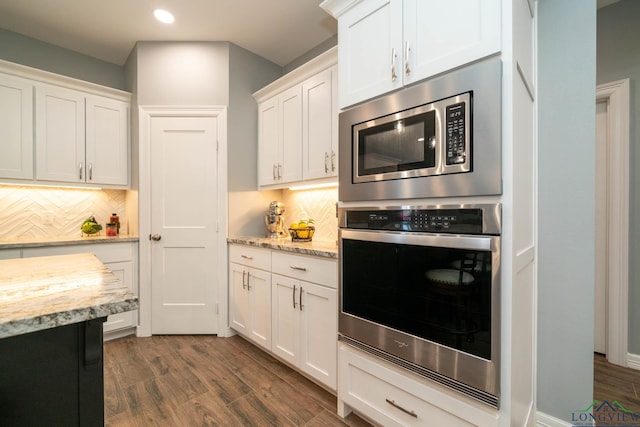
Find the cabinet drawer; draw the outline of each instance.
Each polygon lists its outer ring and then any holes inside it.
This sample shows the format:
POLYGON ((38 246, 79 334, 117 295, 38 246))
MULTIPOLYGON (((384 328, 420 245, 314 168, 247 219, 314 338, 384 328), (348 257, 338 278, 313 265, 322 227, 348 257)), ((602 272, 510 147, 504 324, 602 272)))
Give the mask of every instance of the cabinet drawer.
POLYGON ((339 352, 338 397, 351 407, 385 426, 438 426, 461 427, 479 426, 496 427, 498 423, 497 412, 437 385, 429 386, 427 380, 417 381, 412 373, 402 374, 400 369, 344 344, 340 344, 339 352))
POLYGON ((273 251, 272 256, 272 272, 286 276, 319 284, 333 288, 337 288, 338 275, 337 272, 337 262, 333 260, 324 259, 316 257, 300 255, 294 255, 286 253, 273 251))
POLYGON ((241 245, 230 245, 229 250, 229 261, 240 264, 264 270, 271 270, 271 251, 264 249, 241 245))

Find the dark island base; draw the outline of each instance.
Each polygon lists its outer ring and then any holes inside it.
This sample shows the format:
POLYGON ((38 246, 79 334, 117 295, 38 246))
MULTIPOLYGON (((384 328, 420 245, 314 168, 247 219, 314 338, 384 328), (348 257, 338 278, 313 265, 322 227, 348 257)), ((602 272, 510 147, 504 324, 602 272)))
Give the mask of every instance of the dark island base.
POLYGON ((0 339, 0 425, 59 426, 104 426, 103 337, 103 323, 107 317, 88 321, 0 339))

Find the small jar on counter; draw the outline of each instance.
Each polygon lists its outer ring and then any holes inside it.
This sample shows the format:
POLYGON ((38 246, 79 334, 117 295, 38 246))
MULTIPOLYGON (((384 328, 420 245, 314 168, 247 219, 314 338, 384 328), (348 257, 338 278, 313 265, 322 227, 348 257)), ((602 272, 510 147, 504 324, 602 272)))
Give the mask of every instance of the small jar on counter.
POLYGON ((109 222, 112 223, 116 224, 116 234, 119 235, 120 228, 120 224, 119 217, 117 214, 118 213, 112 213, 109 222))
POLYGON ((117 236, 117 224, 112 222, 106 224, 106 233, 107 237, 113 237, 117 236))

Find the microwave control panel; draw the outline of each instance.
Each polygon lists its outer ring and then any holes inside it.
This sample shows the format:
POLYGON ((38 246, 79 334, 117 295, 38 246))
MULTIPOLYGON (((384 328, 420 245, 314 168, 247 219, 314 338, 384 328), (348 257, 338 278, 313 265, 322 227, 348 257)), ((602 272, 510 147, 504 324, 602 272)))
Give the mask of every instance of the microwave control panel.
POLYGON ((467 129, 466 104, 465 101, 446 106, 446 127, 445 131, 446 151, 446 166, 465 163, 467 155, 467 138, 468 134, 467 129))

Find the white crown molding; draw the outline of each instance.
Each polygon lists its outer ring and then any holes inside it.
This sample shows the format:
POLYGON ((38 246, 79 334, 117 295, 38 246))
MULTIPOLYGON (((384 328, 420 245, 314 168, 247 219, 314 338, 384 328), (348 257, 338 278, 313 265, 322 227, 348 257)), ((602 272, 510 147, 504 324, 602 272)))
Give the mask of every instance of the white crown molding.
POLYGON ((128 92, 105 86, 50 72, 19 64, 3 60, 0 60, 0 73, 11 75, 15 77, 27 79, 39 83, 49 84, 63 87, 101 96, 105 96, 123 101, 129 102, 132 98, 132 94, 128 92))
POLYGON ((274 95, 296 85, 326 69, 336 65, 338 61, 338 48, 335 46, 276 80, 253 94, 253 96, 258 103, 270 98, 274 95))
POLYGON ((359 3, 364 0, 324 0, 320 5, 320 7, 335 18, 338 18, 347 11, 359 3))

